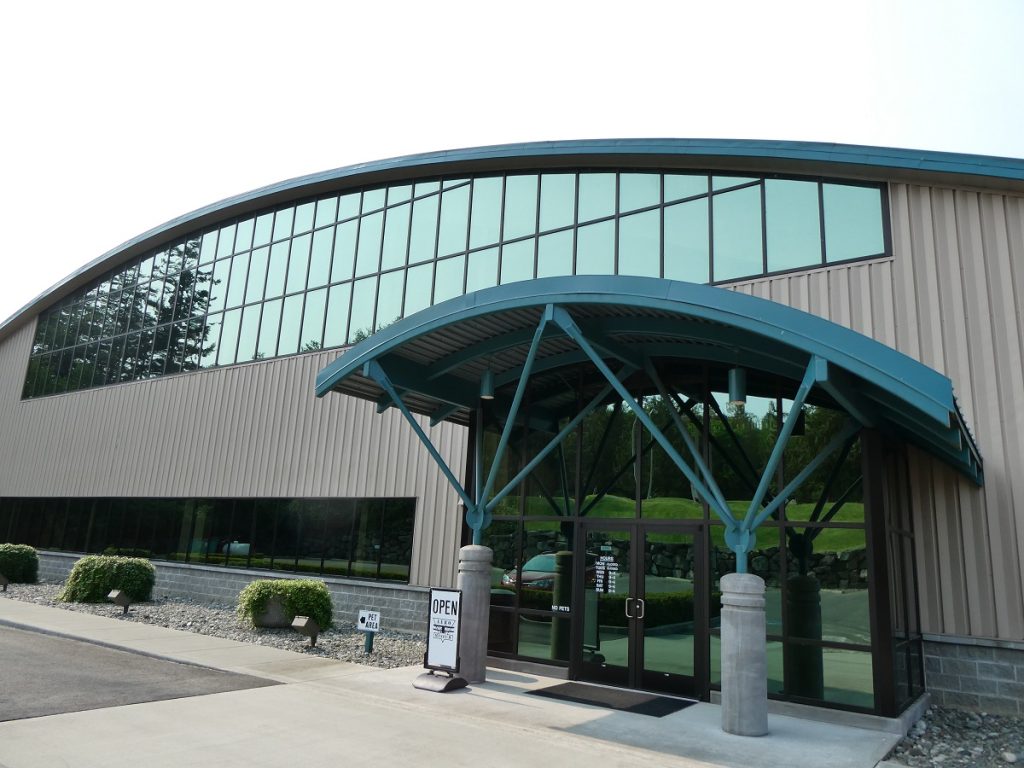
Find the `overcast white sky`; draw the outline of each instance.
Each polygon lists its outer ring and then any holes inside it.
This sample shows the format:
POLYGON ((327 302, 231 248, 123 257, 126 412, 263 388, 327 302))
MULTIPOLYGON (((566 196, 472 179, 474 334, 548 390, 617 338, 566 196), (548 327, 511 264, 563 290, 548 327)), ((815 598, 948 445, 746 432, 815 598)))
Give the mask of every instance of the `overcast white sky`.
POLYGON ((437 3, 249 2, 96 2, 20 2, 6 5, 0 36, 0 321, 81 265, 153 226, 214 201, 294 176, 370 160, 430 150, 521 141, 581 138, 690 137, 814 140, 1024 157, 1024 84, 1019 50, 1024 33, 1024 4, 1018 0, 880 0, 876 2, 594 2, 437 3))

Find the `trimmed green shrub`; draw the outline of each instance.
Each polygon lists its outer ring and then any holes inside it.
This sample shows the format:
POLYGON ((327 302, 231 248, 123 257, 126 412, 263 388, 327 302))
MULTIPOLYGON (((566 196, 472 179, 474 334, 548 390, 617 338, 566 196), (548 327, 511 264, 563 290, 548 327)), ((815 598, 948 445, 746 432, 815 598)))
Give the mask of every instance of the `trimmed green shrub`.
POLYGON ((36 550, 30 546, 21 544, 0 544, 0 572, 12 583, 36 583, 38 576, 38 556, 36 550))
POLYGON ((289 623, 297 615, 308 616, 315 620, 322 630, 330 627, 332 620, 332 605, 329 592, 323 582, 310 579, 260 579, 252 582, 240 592, 237 613, 240 619, 251 625, 255 617, 263 613, 269 600, 273 597, 279 598, 289 623))
POLYGON ((143 602, 150 599, 156 576, 155 568, 148 560, 137 558, 96 555, 81 558, 74 566, 58 599, 68 602, 103 602, 111 590, 118 589, 124 591, 133 602, 143 602))

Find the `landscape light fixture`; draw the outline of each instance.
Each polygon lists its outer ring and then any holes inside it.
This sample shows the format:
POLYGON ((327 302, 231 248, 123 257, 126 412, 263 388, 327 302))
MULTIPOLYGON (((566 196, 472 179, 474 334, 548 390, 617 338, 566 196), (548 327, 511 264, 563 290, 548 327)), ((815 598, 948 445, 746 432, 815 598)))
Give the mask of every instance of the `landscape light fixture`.
POLYGON ((320 627, 316 621, 310 617, 304 616, 296 616, 291 624, 292 628, 300 633, 309 637, 309 647, 314 647, 320 631, 320 627))
POLYGON ((5 593, 9 584, 9 580, 4 574, 0 573, 0 587, 5 593))
POLYGON ((733 406, 745 405, 746 400, 746 370, 737 366, 728 370, 728 392, 729 404, 733 406))
POLYGON ((108 593, 107 598, 119 606, 123 608, 123 615, 127 615, 131 601, 127 594, 122 590, 115 589, 108 593))
POLYGON ((490 368, 486 368, 481 379, 480 392, 480 398, 486 400, 492 400, 494 397, 494 379, 493 372, 490 368))

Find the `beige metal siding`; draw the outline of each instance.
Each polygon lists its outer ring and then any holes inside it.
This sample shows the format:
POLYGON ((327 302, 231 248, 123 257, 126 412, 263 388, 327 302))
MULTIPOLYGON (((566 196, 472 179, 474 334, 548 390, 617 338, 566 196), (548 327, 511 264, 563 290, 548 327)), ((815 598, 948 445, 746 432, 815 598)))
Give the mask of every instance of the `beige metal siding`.
POLYGON ((920 452, 909 451, 923 628, 928 632, 1019 640, 1024 638, 1024 576, 1020 560, 1024 549, 1024 365, 1024 197, 893 183, 889 188, 894 259, 844 265, 739 283, 732 288, 808 311, 873 337, 948 375, 953 382, 962 409, 984 457, 985 487, 981 490, 920 452))
MULTIPOLYGON (((372 403, 333 394, 319 400, 312 395, 315 376, 338 353, 326 352, 170 377, 21 402, 21 386, 34 330, 30 323, 0 345, 0 496, 295 497, 417 497, 418 505, 411 581, 417 584, 452 584, 460 525, 459 500, 397 410, 378 415, 372 403)), ((448 424, 429 429, 425 419, 421 422, 460 478, 466 461, 466 429, 448 424)))

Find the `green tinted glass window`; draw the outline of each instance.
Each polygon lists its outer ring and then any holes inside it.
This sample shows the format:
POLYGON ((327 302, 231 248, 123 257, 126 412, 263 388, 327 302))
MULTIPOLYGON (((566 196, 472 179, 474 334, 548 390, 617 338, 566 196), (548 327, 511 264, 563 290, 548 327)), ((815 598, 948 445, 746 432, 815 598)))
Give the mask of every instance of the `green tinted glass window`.
POLYGON ((491 248, 469 254, 467 267, 466 292, 468 293, 497 285, 498 248, 491 248))
POLYGON ((269 244, 271 239, 274 215, 271 212, 257 217, 254 231, 253 246, 257 247, 269 244))
POLYGON ((417 182, 415 185, 415 196, 418 197, 431 193, 436 192, 440 190, 440 182, 436 180, 428 181, 417 182))
POLYGON ((708 177, 704 175, 665 174, 664 179, 664 198, 666 203, 708 193, 708 177))
POLYGON ((438 250, 438 257, 466 250, 470 190, 467 184, 456 189, 445 191, 442 195, 438 250))
POLYGON ((540 237, 538 243, 537 276, 541 277, 571 275, 573 267, 572 252, 573 232, 569 230, 540 237))
POLYGON ((237 306, 243 303, 245 296, 245 290, 250 261, 248 252, 236 255, 232 260, 232 264, 227 293, 226 307, 232 307, 237 306))
POLYGON ((224 314, 217 357, 217 365, 232 365, 235 361, 241 317, 241 309, 233 309, 224 314))
POLYGON ((295 210, 293 225, 293 233, 298 234, 311 230, 313 226, 314 207, 315 205, 312 201, 298 206, 295 210))
POLYGON ((381 269, 385 270, 400 266, 405 265, 410 222, 411 204, 404 204, 386 210, 386 217, 382 261, 381 269))
POLYGON ((537 224, 537 209, 538 177, 533 175, 524 176, 507 176, 505 184, 503 239, 507 240, 535 233, 537 224))
POLYGON ((341 195, 339 199, 337 217, 339 222, 358 216, 360 208, 361 196, 359 192, 341 195))
POLYGON ((230 273, 231 262, 227 260, 223 260, 215 263, 212 282, 209 309, 210 312, 217 312, 224 308, 225 304, 228 286, 228 280, 230 273))
POLYGON ((501 250, 501 284, 507 284, 513 282, 532 279, 534 275, 534 252, 535 242, 533 238, 503 246, 501 250))
POLYGON ((581 173, 579 177, 579 212, 578 219, 580 223, 612 215, 615 211, 615 173, 581 173))
POLYGON ((463 294, 465 256, 457 256, 448 259, 440 260, 436 263, 434 294, 433 303, 437 304, 463 294))
POLYGON ((273 241, 289 238, 292 232, 292 224, 294 216, 294 208, 286 208, 276 211, 273 230, 273 241))
MULTIPOLYGON (((227 257, 234 252, 233 247, 234 243, 235 225, 230 225, 222 228, 218 239, 217 256, 218 259, 227 257)), ((162 259, 158 259, 158 264, 162 263, 162 259)))
POLYGON ((255 221, 251 218, 238 223, 236 231, 235 251, 240 252, 248 250, 252 247, 255 221))
POLYGON ((661 198, 661 175, 654 173, 621 173, 619 181, 619 213, 624 213, 660 204, 661 198))
POLYGON ((607 221, 596 224, 580 227, 577 236, 576 274, 590 274, 609 275, 614 274, 615 264, 614 246, 615 242, 615 224, 611 221, 607 221))
POLYGON ((260 359, 275 357, 283 302, 280 298, 266 302, 263 306, 256 357, 260 359))
POLYGON ((358 222, 353 220, 338 225, 336 229, 333 258, 331 272, 331 282, 351 279, 353 273, 358 226, 358 222))
POLYGON ((341 346, 347 342, 347 331, 351 284, 346 283, 341 285, 332 286, 329 291, 327 313, 324 337, 324 344, 326 348, 341 346))
POLYGON ((380 277, 377 304, 375 326, 375 331, 384 328, 398 320, 401 314, 405 273, 404 269, 384 274, 380 277))
POLYGON ((236 360, 240 363, 254 359, 256 355, 256 345, 258 340, 261 311, 261 306, 257 304, 245 307, 243 311, 236 360))
POLYGON ((664 278, 699 283, 709 282, 709 241, 708 198, 701 198, 665 208, 664 235, 664 278))
POLYGON ((413 212, 412 229, 410 241, 409 262, 411 264, 433 259, 435 255, 439 206, 439 198, 436 194, 432 196, 416 200, 413 205, 413 212))
POLYGON ((621 217, 619 225, 619 247, 618 274, 654 277, 660 277, 660 211, 653 210, 642 213, 621 217))
POLYGON ((428 263, 409 268, 406 272, 405 299, 405 306, 403 315, 407 317, 430 306, 433 281, 434 262, 428 263))
POLYGON ((204 368, 212 367, 216 363, 218 345, 219 343, 222 317, 219 313, 208 315, 204 330, 205 342, 202 351, 199 367, 204 368))
POLYGON ((383 229, 383 212, 378 212, 361 218, 360 223, 355 275, 359 277, 377 271, 379 266, 383 229))
POLYGON ((776 271, 814 265, 822 263, 819 218, 818 184, 811 182, 776 180, 765 180, 765 210, 767 265, 768 271, 776 271))
POLYGON ((293 354, 298 351, 302 318, 303 302, 304 296, 300 294, 286 297, 283 307, 277 355, 293 354))
POLYGON ((763 271, 763 261, 760 187, 756 186, 716 195, 712 198, 713 212, 713 259, 714 269, 713 280, 718 281, 732 279, 737 277, 758 274, 763 271))
MULTIPOLYGON (((215 259, 218 234, 216 230, 204 234, 201 239, 200 252, 200 264, 207 264, 215 259)), ((149 276, 152 266, 152 257, 148 261, 146 276, 149 276)))
POLYGON ((541 181, 540 232, 573 225, 575 210, 575 174, 543 174, 541 181))
POLYGON ((311 236, 307 234, 293 239, 291 244, 286 285, 286 293, 290 293, 305 290, 310 256, 311 236))
POLYGON ((280 296, 284 291, 288 260, 289 243, 285 241, 272 245, 270 251, 270 257, 266 282, 266 291, 265 295, 269 298, 280 296))
POLYGON ((320 200, 316 204, 315 227, 319 228, 325 226, 333 224, 337 219, 338 197, 332 197, 320 200))
POLYGON ((327 292, 326 288, 310 291, 306 296, 300 340, 299 351, 310 351, 322 348, 324 322, 327 298, 327 292))
POLYGON ((475 248, 496 243, 499 241, 502 198, 502 178, 497 177, 492 178, 478 178, 473 182, 471 227, 470 236, 470 248, 475 248))
POLYGON ((335 233, 333 227, 317 230, 313 235, 307 286, 311 289, 320 287, 328 283, 330 275, 332 246, 335 233))
POLYGON ((831 262, 877 255, 884 253, 884 241, 880 190, 876 188, 834 184, 823 184, 823 194, 827 260, 831 262))
POLYGON ((374 306, 376 299, 377 277, 365 278, 354 283, 349 334, 349 342, 354 343, 371 335, 373 331, 374 306))
POLYGON ((368 190, 363 191, 362 210, 363 215, 383 208, 385 203, 386 189, 383 188, 368 190))
POLYGON ((757 181, 758 179, 750 177, 716 176, 711 177, 711 186, 713 191, 728 189, 757 181))
POLYGON ((403 202, 409 201, 412 196, 412 184, 403 184, 394 186, 388 188, 387 195, 387 204, 390 206, 403 202))

